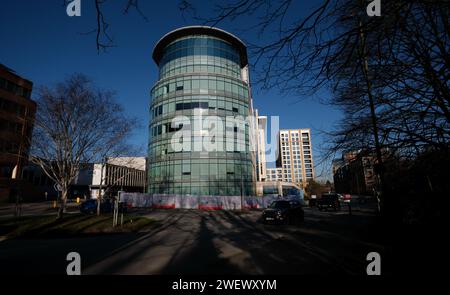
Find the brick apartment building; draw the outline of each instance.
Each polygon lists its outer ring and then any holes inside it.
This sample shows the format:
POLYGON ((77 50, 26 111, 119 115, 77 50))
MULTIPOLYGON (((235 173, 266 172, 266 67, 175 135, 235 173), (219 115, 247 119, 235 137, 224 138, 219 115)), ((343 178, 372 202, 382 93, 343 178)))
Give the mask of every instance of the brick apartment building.
POLYGON ((374 172, 374 165, 376 161, 376 157, 370 152, 358 150, 360 151, 355 151, 344 153, 341 159, 337 159, 333 161, 333 174, 335 189, 337 193, 347 193, 361 195, 372 195, 376 185, 376 176, 374 172))

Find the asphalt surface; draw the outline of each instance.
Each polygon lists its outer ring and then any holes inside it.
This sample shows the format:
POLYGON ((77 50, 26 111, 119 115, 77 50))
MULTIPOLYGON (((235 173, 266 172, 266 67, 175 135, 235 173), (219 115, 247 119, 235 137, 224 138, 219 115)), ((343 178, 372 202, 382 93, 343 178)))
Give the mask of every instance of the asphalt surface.
POLYGON ((141 210, 133 213, 159 220, 157 225, 148 232, 87 236, 62 239, 17 239, 0 241, 0 273, 19 274, 65 274, 67 264, 66 257, 67 253, 74 251, 81 255, 82 266, 82 274, 354 274, 365 275, 367 263, 366 258, 367 253, 375 251, 383 255, 385 250, 377 230, 373 225, 377 217, 371 213, 355 210, 351 216, 344 210, 340 212, 320 212, 316 209, 305 208, 305 222, 300 225, 265 225, 258 221, 261 211, 236 212, 228 211, 168 210, 141 210))
MULTIPOLYGON (((52 215, 56 213, 58 208, 54 208, 54 201, 47 201, 49 202, 31 203, 25 203, 20 205, 21 216, 47 215, 52 215)), ((15 203, 0 204, 0 218, 9 218, 15 216, 16 207, 15 203)), ((66 205, 66 209, 67 213, 79 212, 78 207, 80 205, 75 202, 68 202, 66 205)))

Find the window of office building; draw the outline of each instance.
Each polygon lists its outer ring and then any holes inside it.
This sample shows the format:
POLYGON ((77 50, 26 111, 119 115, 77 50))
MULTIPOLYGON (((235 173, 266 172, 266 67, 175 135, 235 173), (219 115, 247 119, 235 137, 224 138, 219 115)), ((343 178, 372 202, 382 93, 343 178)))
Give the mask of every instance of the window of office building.
POLYGON ((197 151, 193 148, 201 144, 203 139, 208 137, 207 133, 187 139, 183 139, 183 143, 190 147, 189 151, 172 151, 171 140, 173 134, 182 128, 196 132, 194 125, 189 123, 195 118, 195 114, 199 112, 203 115, 213 115, 219 117, 225 125, 227 117, 240 115, 247 117, 250 111, 248 85, 241 77, 243 49, 233 45, 229 42, 208 34, 187 34, 183 36, 178 32, 177 37, 167 36, 163 38, 173 39, 159 50, 159 80, 151 91, 152 101, 151 108, 152 120, 150 126, 149 153, 149 193, 158 193, 206 195, 254 195, 255 170, 254 160, 250 151, 249 126, 222 126, 233 135, 234 144, 229 138, 219 137, 211 138, 211 141, 224 147, 230 142, 234 150, 197 151), (184 116, 189 121, 172 127, 172 119, 177 116, 184 116), (236 134, 243 134, 242 139, 236 134), (237 150, 237 146, 245 148, 237 150))

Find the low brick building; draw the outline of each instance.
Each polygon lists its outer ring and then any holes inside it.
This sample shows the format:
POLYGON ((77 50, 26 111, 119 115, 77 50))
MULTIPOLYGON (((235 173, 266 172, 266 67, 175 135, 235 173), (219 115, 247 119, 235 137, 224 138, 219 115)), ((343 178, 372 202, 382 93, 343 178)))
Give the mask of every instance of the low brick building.
POLYGON ((376 184, 376 176, 374 172, 374 165, 376 161, 374 155, 365 151, 354 151, 343 154, 342 159, 333 160, 333 174, 335 189, 337 193, 347 193, 359 195, 372 195, 376 184))

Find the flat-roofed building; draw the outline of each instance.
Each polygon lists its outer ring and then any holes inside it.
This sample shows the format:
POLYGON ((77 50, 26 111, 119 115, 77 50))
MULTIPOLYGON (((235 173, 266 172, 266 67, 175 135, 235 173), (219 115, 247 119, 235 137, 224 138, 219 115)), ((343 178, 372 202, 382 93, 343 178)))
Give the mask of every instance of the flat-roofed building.
POLYGON ((266 174, 267 176, 266 181, 283 181, 283 169, 281 168, 267 168, 266 170, 266 174))
POLYGON ((333 161, 333 178, 336 192, 341 193, 346 193, 360 195, 372 195, 376 188, 377 182, 376 176, 374 169, 376 161, 376 157, 374 152, 363 150, 357 150, 343 153, 342 158, 333 161))
MULTIPOLYGON (((69 187, 69 199, 79 198, 97 198, 101 187, 104 196, 116 196, 118 191, 135 192, 146 192, 146 157, 113 157, 107 159, 106 164, 96 163, 83 163, 74 180, 69 187)), ((24 194, 28 199, 38 200, 51 199, 56 199, 57 195, 54 182, 48 178, 40 166, 30 163, 23 170, 22 178, 26 183, 24 194)))
POLYGON ((256 174, 255 155, 253 145, 253 125, 244 119, 253 115, 252 100, 246 46, 238 37, 217 28, 202 26, 190 26, 177 29, 163 36, 157 43, 153 51, 153 58, 159 69, 159 78, 151 92, 152 100, 150 106, 150 135, 148 149, 148 193, 192 195, 210 195, 231 196, 255 194, 256 174), (216 127, 212 130, 197 122, 205 122, 216 127))
POLYGON ((20 194, 22 184, 21 179, 22 169, 26 162, 28 156, 32 132, 36 109, 36 103, 30 99, 33 83, 28 80, 23 78, 4 65, 0 64, 0 202, 4 201, 13 200, 20 194))
POLYGON ((255 131, 257 150, 256 156, 257 160, 257 181, 266 181, 267 177, 266 158, 266 147, 265 143, 266 139, 266 132, 267 116, 258 116, 258 110, 255 109, 255 117, 257 121, 256 124, 256 133, 255 131))
POLYGON ((312 154, 311 133, 309 128, 305 129, 284 129, 279 131, 279 150, 277 162, 277 166, 282 168, 283 181, 295 183, 299 185, 303 188, 307 185, 308 181, 314 179, 315 176, 313 158, 312 154))
POLYGON ((146 157, 114 157, 107 160, 106 165, 103 165, 103 172, 102 169, 102 164, 96 163, 92 165, 92 170, 87 170, 91 175, 89 186, 92 198, 97 198, 101 186, 104 195, 116 195, 118 191, 137 192, 146 192, 146 157))

